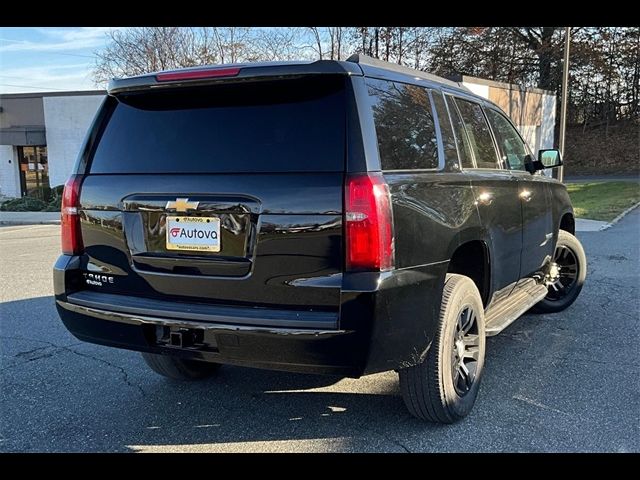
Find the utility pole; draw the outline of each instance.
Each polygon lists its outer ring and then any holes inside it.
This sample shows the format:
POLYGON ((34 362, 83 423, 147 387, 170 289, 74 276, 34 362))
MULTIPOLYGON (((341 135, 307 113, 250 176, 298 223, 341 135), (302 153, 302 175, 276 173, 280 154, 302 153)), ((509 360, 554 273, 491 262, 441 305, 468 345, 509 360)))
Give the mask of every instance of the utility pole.
MULTIPOLYGON (((570 27, 565 27, 565 34, 564 57, 563 67, 561 107, 559 149, 564 161, 566 128, 567 116, 568 92, 569 70, 570 40, 570 27)), ((560 166, 558 169, 558 180, 563 183, 563 171, 564 167, 560 166)))

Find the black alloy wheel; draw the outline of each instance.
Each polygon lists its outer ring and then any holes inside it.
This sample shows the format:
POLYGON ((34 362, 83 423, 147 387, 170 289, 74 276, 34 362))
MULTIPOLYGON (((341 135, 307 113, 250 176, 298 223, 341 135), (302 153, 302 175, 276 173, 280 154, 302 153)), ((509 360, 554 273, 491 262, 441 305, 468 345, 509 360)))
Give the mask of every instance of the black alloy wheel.
POLYGON ((545 313, 555 313, 566 309, 576 300, 585 282, 587 271, 587 259, 583 248, 579 240, 569 232, 560 229, 558 239, 554 253, 544 280, 547 287, 547 293, 544 299, 532 308, 532 312, 545 313))
POLYGON ((558 301, 570 294, 572 290, 576 285, 579 272, 579 268, 578 261, 574 252, 565 245, 558 245, 555 250, 551 269, 555 271, 556 276, 554 282, 548 285, 548 293, 545 298, 550 301, 558 301))
POLYGON ((478 362, 480 350, 480 340, 478 332, 477 314, 471 305, 466 305, 460 313, 454 334, 453 348, 451 354, 451 368, 453 384, 457 394, 462 397, 469 392, 477 376, 478 368, 478 362))

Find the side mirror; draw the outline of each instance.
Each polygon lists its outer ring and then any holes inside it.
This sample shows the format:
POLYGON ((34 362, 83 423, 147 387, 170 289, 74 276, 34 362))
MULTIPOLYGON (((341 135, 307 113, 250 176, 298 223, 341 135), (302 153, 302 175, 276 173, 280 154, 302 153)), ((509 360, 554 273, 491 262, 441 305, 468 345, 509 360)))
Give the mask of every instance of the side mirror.
POLYGON ((558 167, 562 165, 562 161, 561 156, 559 150, 555 149, 545 149, 538 152, 538 162, 541 168, 539 169, 553 168, 558 167))
POLYGON ((559 167, 563 164, 559 150, 555 149, 544 149, 538 151, 538 159, 534 160, 529 154, 525 158, 525 169, 532 174, 543 169, 559 167))

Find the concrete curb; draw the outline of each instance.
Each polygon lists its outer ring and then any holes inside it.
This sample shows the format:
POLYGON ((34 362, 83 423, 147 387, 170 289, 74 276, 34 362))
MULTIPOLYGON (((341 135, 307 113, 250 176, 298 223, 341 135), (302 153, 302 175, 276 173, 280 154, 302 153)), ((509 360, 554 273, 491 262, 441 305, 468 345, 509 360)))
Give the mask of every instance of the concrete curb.
POLYGON ((61 221, 40 221, 18 220, 0 220, 0 225, 7 226, 11 226, 11 225, 15 226, 34 225, 60 225, 61 221))
POLYGON ((60 212, 8 212, 2 211, 0 214, 0 225, 53 225, 60 224, 60 212))
POLYGON ((601 228, 599 231, 604 231, 610 228, 616 224, 623 218, 636 208, 640 206, 640 202, 638 202, 627 209, 620 214, 609 223, 601 228))
POLYGON ((575 218, 575 228, 576 232, 596 232, 600 231, 603 227, 607 225, 607 222, 582 218, 575 218))

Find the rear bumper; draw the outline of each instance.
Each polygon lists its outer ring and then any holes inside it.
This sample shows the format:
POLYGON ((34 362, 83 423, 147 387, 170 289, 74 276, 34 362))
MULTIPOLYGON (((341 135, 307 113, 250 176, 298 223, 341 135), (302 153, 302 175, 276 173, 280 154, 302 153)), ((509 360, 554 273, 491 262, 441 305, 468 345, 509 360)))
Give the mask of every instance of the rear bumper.
POLYGON ((60 316, 67 329, 80 340, 110 346, 140 351, 169 354, 187 358, 277 370, 359 376, 360 372, 352 355, 356 334, 352 332, 341 330, 322 330, 287 328, 275 328, 195 321, 176 318, 160 317, 110 311, 57 300, 56 305, 60 316), (171 342, 176 336, 187 341, 171 342))
POLYGON ((340 311, 335 313, 188 305, 87 291, 78 282, 79 258, 62 255, 54 267, 54 288, 58 313, 68 330, 80 340, 115 347, 147 352, 161 353, 208 361, 269 369, 311 373, 334 374, 357 377, 363 374, 402 368, 419 363, 425 356, 430 346, 436 326, 447 262, 381 273, 356 273, 343 276, 340 311))

